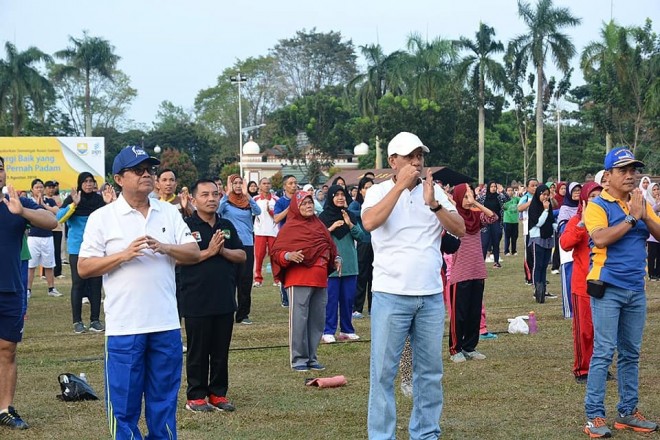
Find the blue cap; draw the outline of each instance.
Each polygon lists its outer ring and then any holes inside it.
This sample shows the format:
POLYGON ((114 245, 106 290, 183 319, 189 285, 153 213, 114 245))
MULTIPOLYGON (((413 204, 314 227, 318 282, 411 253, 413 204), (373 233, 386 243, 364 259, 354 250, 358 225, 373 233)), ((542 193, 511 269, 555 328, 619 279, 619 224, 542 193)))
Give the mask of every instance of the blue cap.
POLYGON ((628 149, 624 147, 617 147, 609 152, 606 156, 604 162, 604 169, 607 170, 614 168, 624 167, 632 164, 636 167, 645 167, 644 163, 638 160, 636 160, 632 152, 628 149))
POLYGON ((127 146, 121 150, 114 160, 112 170, 113 174, 118 174, 122 169, 131 168, 141 163, 146 162, 150 163, 152 165, 158 165, 161 163, 157 158, 149 156, 141 147, 135 146, 127 146))

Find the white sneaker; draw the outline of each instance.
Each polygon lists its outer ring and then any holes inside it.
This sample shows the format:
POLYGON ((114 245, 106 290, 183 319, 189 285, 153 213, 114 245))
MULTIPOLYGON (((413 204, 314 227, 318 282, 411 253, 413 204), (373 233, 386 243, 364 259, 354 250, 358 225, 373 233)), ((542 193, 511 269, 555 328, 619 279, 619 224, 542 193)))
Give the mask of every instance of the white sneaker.
POLYGON ((353 333, 344 333, 340 332, 339 335, 338 339, 341 340, 351 340, 349 341, 359 340, 360 338, 357 334, 353 333))
POLYGON ((336 341, 334 335, 324 334, 321 339, 321 342, 326 344, 335 343, 336 341))
POLYGON ((557 274, 561 273, 559 272, 561 271, 554 269, 556 270, 551 270, 551 273, 556 275, 557 274))
POLYGON ((490 255, 486 257, 485 262, 490 263, 494 263, 494 259, 493 255, 490 255))
POLYGON ((402 393, 405 397, 412 398, 413 394, 413 390, 412 383, 407 382, 402 380, 400 386, 402 393))
POLYGON ((455 363, 461 363, 466 361, 466 359, 463 353, 461 352, 459 352, 455 354, 450 356, 450 360, 455 363))
POLYGON ((262 287, 262 283, 260 282, 254 282, 253 285, 254 288, 258 288, 262 287))
POLYGON ((471 360, 482 360, 487 359, 485 355, 475 350, 476 351, 469 352, 463 351, 463 354, 466 359, 471 360))
POLYGON ((53 291, 49 290, 48 295, 49 296, 55 297, 59 297, 63 296, 63 294, 59 292, 56 288, 53 288, 53 291))
POLYGON ((90 303, 88 297, 83 297, 82 302, 82 304, 88 304, 90 303))

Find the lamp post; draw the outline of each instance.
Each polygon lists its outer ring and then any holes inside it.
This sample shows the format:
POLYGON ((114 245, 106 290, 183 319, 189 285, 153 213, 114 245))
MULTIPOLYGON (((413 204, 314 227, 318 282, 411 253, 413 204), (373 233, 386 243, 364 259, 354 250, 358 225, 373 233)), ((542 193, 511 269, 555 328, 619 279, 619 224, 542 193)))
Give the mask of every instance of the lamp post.
POLYGON ((242 154, 242 118, 241 95, 241 83, 246 82, 248 78, 240 73, 240 69, 235 76, 230 76, 230 80, 232 84, 237 84, 238 92, 238 105, 239 127, 239 165, 240 175, 243 179, 242 154))

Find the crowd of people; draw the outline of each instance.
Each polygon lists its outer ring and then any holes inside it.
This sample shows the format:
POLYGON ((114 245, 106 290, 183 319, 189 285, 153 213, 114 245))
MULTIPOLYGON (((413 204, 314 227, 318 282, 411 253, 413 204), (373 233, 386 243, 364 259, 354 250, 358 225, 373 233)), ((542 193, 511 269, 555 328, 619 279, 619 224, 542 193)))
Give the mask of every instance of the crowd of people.
MULTIPOLYGON (((423 159, 430 151, 416 135, 402 131, 388 144, 388 163, 395 177, 378 183, 368 172, 351 188, 340 175, 327 185, 300 187, 295 176, 284 176, 279 194, 268 178, 247 182, 239 175, 202 179, 178 192, 176 174, 138 147, 126 147, 115 158, 112 171, 117 191, 110 184, 99 188, 93 174, 82 172, 70 194, 60 197, 57 182, 34 180, 28 197, 22 197, 9 185, 0 205, 2 259, 12 274, 0 283, 0 424, 24 430, 27 426, 12 405, 16 378, 15 349, 22 336, 22 321, 38 267, 42 268, 50 297, 61 297, 54 280, 63 277, 61 262, 68 261, 71 271, 71 308, 74 333, 105 332, 106 403, 110 428, 117 438, 142 438, 138 426, 143 399, 149 436, 176 438, 177 393, 181 382, 182 353, 186 353, 186 409, 194 412, 235 411, 229 398, 229 349, 235 324, 252 325, 252 290, 264 287, 264 271, 272 272, 274 286, 280 291, 280 303, 289 313, 289 366, 296 372, 326 369, 318 358, 318 344, 359 340, 352 320, 371 318, 371 354, 368 429, 369 439, 393 438, 395 430, 394 381, 400 369, 403 394, 414 397, 409 429, 411 438, 438 438, 442 405, 442 343, 445 315, 449 322, 449 359, 456 363, 487 358, 477 347, 480 341, 498 337, 487 330, 484 294, 489 262, 495 271, 522 250, 524 279, 538 304, 559 296, 549 292, 548 272, 559 275, 563 317, 573 320, 574 380, 586 385, 585 408, 588 422, 583 431, 593 438, 610 436, 604 412, 605 381, 616 378, 609 371, 615 347, 619 354, 620 401, 614 428, 650 432, 658 428, 637 410, 637 377, 645 310, 644 282, 660 280, 660 185, 644 175, 635 189, 638 169, 644 165, 623 147, 610 151, 594 181, 541 183, 532 178, 523 185, 504 186, 495 181, 475 187, 467 183, 435 182, 423 159), (83 301, 90 304, 89 325, 82 319, 83 301), (185 346, 179 330, 183 318, 186 332, 185 346), (60 259, 64 235, 68 256, 60 259), (20 317, 20 322, 9 325, 7 317, 20 317)), ((0 186, 5 187, 4 163, 0 157, 0 186)))

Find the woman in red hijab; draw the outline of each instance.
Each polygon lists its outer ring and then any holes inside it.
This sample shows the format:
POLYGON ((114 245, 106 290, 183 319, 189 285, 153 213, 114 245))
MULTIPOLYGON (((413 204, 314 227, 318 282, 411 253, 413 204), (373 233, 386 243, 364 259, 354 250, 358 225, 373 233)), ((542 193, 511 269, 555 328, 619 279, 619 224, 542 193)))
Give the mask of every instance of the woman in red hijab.
POLYGON ((317 349, 324 331, 327 296, 328 275, 336 270, 340 273, 342 260, 338 255, 336 247, 326 227, 316 216, 314 210, 314 201, 308 192, 298 190, 292 199, 285 224, 279 232, 271 251, 271 259, 274 277, 281 280, 289 295, 289 342, 291 367, 295 371, 322 370, 326 368, 317 361, 317 349))
POLYGON ((482 304, 485 281, 487 274, 483 258, 480 230, 482 226, 494 223, 498 220, 498 215, 491 210, 475 200, 472 188, 466 184, 461 184, 454 187, 453 197, 458 212, 465 222, 466 232, 462 238, 460 246, 453 257, 452 269, 449 278, 451 307, 449 341, 450 360, 457 363, 469 360, 481 360, 487 357, 476 350, 479 339, 482 304))

